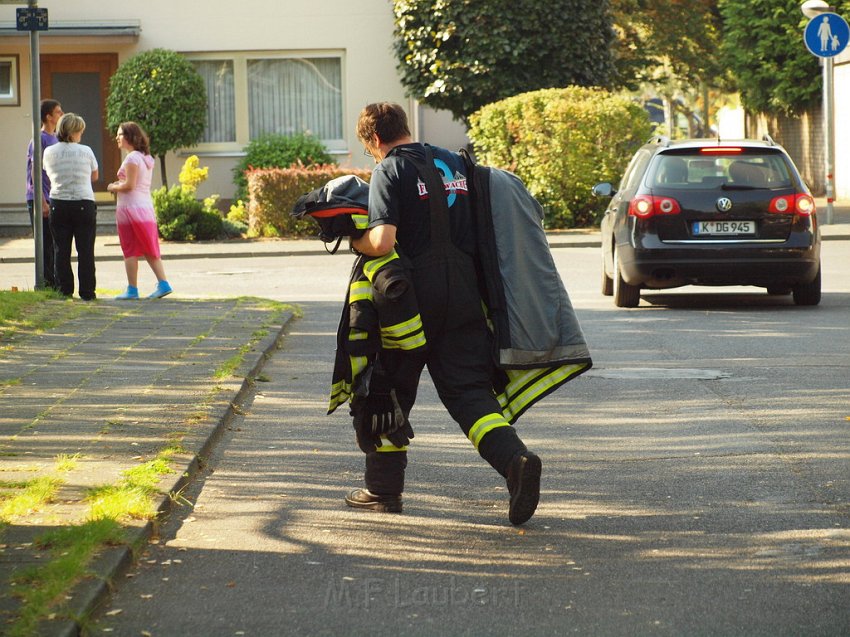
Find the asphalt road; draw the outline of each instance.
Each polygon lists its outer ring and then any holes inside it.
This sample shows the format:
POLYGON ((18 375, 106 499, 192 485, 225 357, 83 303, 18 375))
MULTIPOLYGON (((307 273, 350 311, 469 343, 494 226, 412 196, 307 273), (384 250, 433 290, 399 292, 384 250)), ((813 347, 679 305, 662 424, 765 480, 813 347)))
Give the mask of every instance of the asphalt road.
MULTIPOLYGON (((599 255, 596 249, 556 249, 556 258, 591 346, 595 367, 527 413, 517 424, 525 440, 545 462, 541 504, 535 517, 521 529, 508 524, 505 483, 481 460, 443 410, 427 380, 412 418, 415 429, 402 516, 348 510, 341 499, 348 488, 361 484, 362 461, 345 414, 325 415, 335 333, 350 256, 175 261, 166 265, 179 293, 189 295, 251 294, 301 303, 305 316, 293 324, 283 347, 268 363, 256 394, 220 443, 203 476, 183 495, 190 501, 165 523, 159 544, 151 546, 92 626, 92 634, 172 636, 199 635, 845 635, 850 633, 850 388, 850 241, 823 244, 824 296, 819 308, 797 308, 788 297, 773 297, 745 288, 693 288, 645 296, 639 309, 619 309, 599 293, 599 255)), ((99 281, 124 276, 117 262, 98 267, 99 281)))

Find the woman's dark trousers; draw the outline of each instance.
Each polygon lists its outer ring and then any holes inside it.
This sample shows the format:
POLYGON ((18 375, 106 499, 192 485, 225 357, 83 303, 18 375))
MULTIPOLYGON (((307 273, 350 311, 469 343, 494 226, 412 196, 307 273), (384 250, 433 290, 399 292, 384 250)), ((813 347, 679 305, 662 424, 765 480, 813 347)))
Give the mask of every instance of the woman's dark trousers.
POLYGON ((50 222, 53 233, 55 248, 55 258, 56 282, 60 292, 66 296, 73 296, 75 282, 71 265, 71 244, 73 239, 76 249, 78 261, 79 297, 85 300, 94 300, 96 287, 94 250, 96 231, 96 205, 94 201, 86 200, 67 201, 54 199, 51 203, 50 222))

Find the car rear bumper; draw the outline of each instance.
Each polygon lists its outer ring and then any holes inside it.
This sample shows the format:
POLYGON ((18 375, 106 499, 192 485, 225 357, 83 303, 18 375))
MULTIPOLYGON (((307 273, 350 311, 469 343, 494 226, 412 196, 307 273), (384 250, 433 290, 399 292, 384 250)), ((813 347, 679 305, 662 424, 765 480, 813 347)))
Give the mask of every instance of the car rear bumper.
POLYGON ((660 289, 692 284, 699 285, 751 285, 763 287, 790 287, 811 282, 817 274, 820 264, 820 245, 817 241, 806 247, 790 247, 788 242, 768 246, 764 244, 710 245, 662 245, 650 248, 638 248, 628 245, 619 246, 621 274, 628 284, 660 289))

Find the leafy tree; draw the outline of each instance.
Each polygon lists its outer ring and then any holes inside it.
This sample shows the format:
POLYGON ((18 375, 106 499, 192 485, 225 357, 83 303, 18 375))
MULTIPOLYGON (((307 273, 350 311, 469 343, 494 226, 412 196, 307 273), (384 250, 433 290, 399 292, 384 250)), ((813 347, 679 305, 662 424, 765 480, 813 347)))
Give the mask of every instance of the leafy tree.
POLYGON ((176 52, 163 49, 154 49, 139 54, 125 61, 111 78, 107 103, 107 121, 110 129, 115 130, 123 121, 134 121, 141 125, 150 137, 152 155, 159 157, 163 185, 167 185, 165 156, 170 150, 196 145, 202 137, 206 124, 206 89, 202 78, 187 59, 176 52))
POLYGON ((423 103, 437 109, 447 109, 463 122, 474 112, 486 104, 527 91, 571 85, 608 87, 614 71, 611 47, 615 35, 611 27, 607 0, 563 0, 557 3, 543 0, 394 0, 395 32, 394 46, 402 83, 410 93, 423 103))
POLYGON ((663 97, 669 107, 677 96, 685 98, 684 111, 692 113, 694 104, 701 99, 705 100, 709 90, 731 86, 717 53, 720 44, 722 23, 717 0, 611 0, 611 13, 618 39, 614 49, 618 73, 617 84, 633 91, 641 86, 650 86, 653 92, 663 97))
MULTIPOLYGON (((817 58, 806 49, 803 39, 803 31, 808 19, 801 14, 799 0, 719 0, 720 9, 724 22, 723 59, 734 75, 743 104, 748 110, 770 114, 795 116, 802 112, 820 95, 821 73, 817 58)), ((835 0, 829 4, 835 6, 838 13, 846 15, 850 10, 850 0, 835 0)))

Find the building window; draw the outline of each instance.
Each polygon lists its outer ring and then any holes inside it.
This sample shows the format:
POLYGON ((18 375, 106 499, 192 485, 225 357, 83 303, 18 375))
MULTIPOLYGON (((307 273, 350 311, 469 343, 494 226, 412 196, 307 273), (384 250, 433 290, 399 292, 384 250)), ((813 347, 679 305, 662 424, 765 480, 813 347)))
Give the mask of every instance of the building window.
POLYGON ((195 66, 205 83, 208 98, 207 105, 207 125, 201 143, 210 143, 236 142, 235 94, 234 81, 234 66, 232 60, 202 60, 193 62, 195 66))
POLYGON ((256 53, 197 56, 191 60, 205 81, 208 98, 207 125, 202 142, 209 151, 242 148, 251 140, 267 133, 291 134, 306 132, 322 140, 329 150, 345 150, 343 114, 342 59, 338 56, 293 57, 265 55, 259 58, 256 53))
POLYGON ((341 76, 339 60, 332 58, 297 58, 293 59, 277 59, 249 60, 247 65, 249 129, 250 138, 253 139, 265 133, 292 134, 306 131, 323 140, 342 140, 342 117, 341 76))
POLYGON ((19 70, 18 55, 2 55, 0 58, 0 106, 19 106, 20 102, 19 79, 18 68, 19 70))

